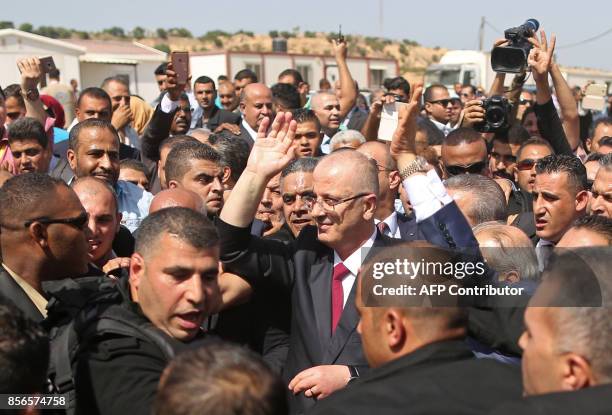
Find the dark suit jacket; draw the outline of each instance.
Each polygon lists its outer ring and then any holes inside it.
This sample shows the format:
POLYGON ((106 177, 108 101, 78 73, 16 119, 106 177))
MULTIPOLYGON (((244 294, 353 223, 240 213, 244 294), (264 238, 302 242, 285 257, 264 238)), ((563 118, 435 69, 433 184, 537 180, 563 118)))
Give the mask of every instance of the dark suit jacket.
POLYGON ((416 219, 413 215, 408 215, 397 213, 397 221, 400 232, 401 239, 404 241, 423 240, 426 238, 419 232, 418 225, 416 219))
POLYGON ((515 401, 506 403, 488 413, 491 415, 511 415, 515 414, 528 415, 607 415, 612 413, 612 384, 600 385, 576 391, 554 393, 528 397, 515 401))
MULTIPOLYGON (((287 295, 291 295, 292 316, 290 346, 282 378, 288 382, 301 371, 314 366, 335 364, 356 366, 361 373, 367 371, 367 364, 361 346, 361 339, 355 328, 360 320, 354 304, 355 300, 356 283, 352 288, 335 332, 331 336, 331 278, 333 267, 333 250, 318 241, 316 228, 312 226, 303 229, 295 242, 288 244, 280 241, 264 240, 252 236, 249 228, 238 228, 218 220, 217 225, 221 239, 221 258, 227 271, 235 273, 245 278, 255 286, 271 280, 277 285, 286 287, 287 295)), ((454 202, 441 209, 421 224, 428 241, 439 246, 452 248, 457 246, 478 247, 477 243, 465 219, 454 202)), ((315 401, 300 394, 290 400, 292 413, 300 413, 314 405, 315 401)), ((398 241, 379 234, 373 247, 390 246, 398 241)))
POLYGON ((0 295, 13 302, 17 308, 23 312, 25 316, 34 321, 39 322, 43 321, 44 317, 25 292, 1 265, 0 267, 0 295))
POLYGON ((241 122, 240 124, 240 129, 241 133, 238 137, 246 142, 249 146, 249 150, 251 150, 254 144, 254 140, 253 139, 249 133, 244 127, 241 122))
POLYGON ((476 359, 462 340, 451 340, 429 344, 371 371, 363 377, 327 398, 320 401, 309 414, 385 415, 394 414, 481 414, 503 401, 520 397, 522 392, 519 368, 487 359, 476 359))
MULTIPOLYGON (((228 111, 224 109, 220 109, 214 106, 213 112, 207 123, 205 127, 212 131, 213 131, 220 125, 224 123, 228 123, 238 125, 240 124, 241 118, 240 114, 228 111)), ((203 122, 201 117, 196 123, 195 127, 200 128, 204 127, 203 122)))
POLYGON ((361 131, 368 117, 367 113, 360 111, 354 112, 351 116, 347 125, 347 129, 361 131))

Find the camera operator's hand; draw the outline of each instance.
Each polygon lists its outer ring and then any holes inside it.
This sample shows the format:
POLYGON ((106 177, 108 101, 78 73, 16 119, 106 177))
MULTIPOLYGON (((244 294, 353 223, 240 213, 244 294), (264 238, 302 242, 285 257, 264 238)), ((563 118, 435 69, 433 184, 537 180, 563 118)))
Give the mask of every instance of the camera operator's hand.
POLYGON ((540 40, 538 41, 537 37, 529 38, 529 40, 534 46, 530 52, 528 59, 528 63, 532 69, 534 80, 547 81, 548 73, 550 69, 550 66, 553 61, 553 56, 555 47, 556 39, 555 35, 553 34, 550 39, 550 44, 548 43, 546 35, 544 31, 540 31, 540 40))
POLYGON ((472 100, 466 103, 464 110, 463 121, 461 126, 470 128, 479 123, 484 121, 485 115, 485 111, 482 105, 483 101, 479 99, 475 99, 477 100, 472 100))

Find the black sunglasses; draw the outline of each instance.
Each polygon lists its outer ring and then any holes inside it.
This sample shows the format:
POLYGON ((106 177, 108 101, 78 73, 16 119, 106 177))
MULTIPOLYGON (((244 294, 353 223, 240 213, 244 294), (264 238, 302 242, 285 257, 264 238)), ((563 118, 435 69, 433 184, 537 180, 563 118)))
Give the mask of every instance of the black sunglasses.
POLYGON ((533 167, 537 162, 537 160, 533 159, 523 159, 525 160, 518 161, 517 164, 517 168, 520 170, 531 170, 533 167))
POLYGON ((24 227, 27 228, 36 222, 46 225, 53 224, 66 224, 74 227, 80 230, 82 230, 88 222, 89 216, 86 212, 84 212, 77 217, 71 218, 61 218, 55 219, 43 217, 39 218, 30 219, 24 223, 24 227))
POLYGON ((429 103, 434 104, 439 104, 443 106, 443 107, 447 107, 452 101, 452 99, 439 99, 441 100, 428 101, 429 103))
POLYGON ((445 170, 446 170, 449 176, 455 176, 463 174, 481 174, 486 167, 487 163, 484 161, 480 161, 467 165, 453 165, 445 166, 445 170))

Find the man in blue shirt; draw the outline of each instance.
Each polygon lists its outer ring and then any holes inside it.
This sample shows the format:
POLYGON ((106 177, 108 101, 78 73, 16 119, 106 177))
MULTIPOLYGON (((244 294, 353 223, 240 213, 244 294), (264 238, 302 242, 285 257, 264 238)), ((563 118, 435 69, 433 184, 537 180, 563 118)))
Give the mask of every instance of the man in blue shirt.
POLYGON ((107 121, 96 119, 88 119, 77 124, 70 132, 69 145, 67 156, 70 166, 77 178, 93 176, 106 181, 117 191, 119 210, 122 214, 122 224, 133 232, 139 226, 141 221, 148 215, 149 205, 154 195, 129 182, 118 180, 120 167, 119 162, 119 136, 113 126, 107 121))

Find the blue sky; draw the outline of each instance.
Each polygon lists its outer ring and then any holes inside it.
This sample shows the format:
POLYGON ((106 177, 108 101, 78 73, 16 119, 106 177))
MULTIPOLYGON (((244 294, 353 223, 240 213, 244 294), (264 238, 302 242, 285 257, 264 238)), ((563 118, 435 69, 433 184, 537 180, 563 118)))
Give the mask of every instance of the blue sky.
MULTIPOLYGON (((208 0, 172 0, 163 2, 158 0, 112 0, 94 1, 56 0, 50 1, 35 0, 30 2, 4 1, 1 20, 11 20, 18 24, 28 21, 36 26, 43 25, 61 26, 84 30, 97 30, 117 25, 129 30, 137 25, 152 29, 159 27, 185 27, 197 36, 214 29, 233 31, 243 29, 265 34, 271 29, 290 30, 298 25, 302 30, 321 31, 336 31, 340 22, 345 33, 413 39, 426 46, 439 46, 454 49, 476 49, 478 44, 478 28, 481 16, 485 16, 490 24, 500 31, 520 24, 530 17, 538 19, 545 31, 557 33, 558 46, 572 44, 597 35, 612 28, 612 2, 599 0, 573 3, 546 0, 538 1, 483 1, 417 1, 383 0, 383 28, 379 23, 379 0, 310 0, 306 1, 284 0, 255 1, 235 0, 214 1, 208 0)), ((557 60, 563 65, 584 66, 612 70, 612 33, 595 41, 576 47, 557 49, 557 60)), ((485 32, 485 46, 490 47, 494 39, 503 36, 487 25, 485 32)))

